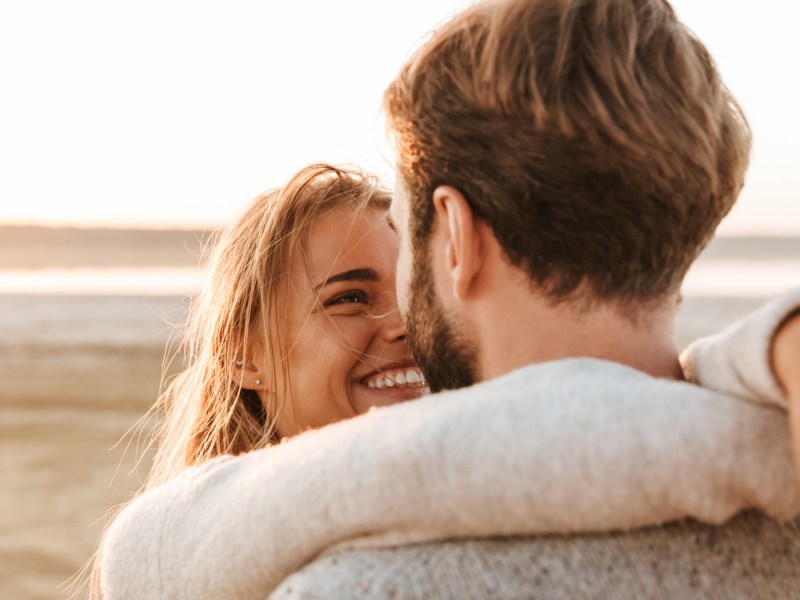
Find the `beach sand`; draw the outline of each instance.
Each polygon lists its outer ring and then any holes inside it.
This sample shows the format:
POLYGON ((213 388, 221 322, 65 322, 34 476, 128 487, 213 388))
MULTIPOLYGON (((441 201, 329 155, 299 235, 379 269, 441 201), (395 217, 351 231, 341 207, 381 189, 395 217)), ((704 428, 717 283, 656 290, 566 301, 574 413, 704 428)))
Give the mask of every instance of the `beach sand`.
POLYGON ((0 462, 4 481, 0 493, 0 597, 27 600, 63 597, 57 587, 77 572, 90 556, 103 525, 103 517, 112 507, 129 499, 146 474, 151 455, 141 453, 135 438, 121 439, 142 417, 156 397, 161 378, 164 349, 169 331, 165 316, 182 312, 184 301, 179 298, 50 297, 0 296, 0 399, 0 462))
POLYGON ((144 475, 149 457, 143 456, 142 468, 135 472, 136 448, 113 447, 145 412, 156 393, 161 365, 160 348, 101 349, 77 348, 40 350, 35 369, 43 368, 41 373, 2 369, 2 397, 0 401, 0 459, 2 463, 3 483, 0 495, 0 598, 40 599, 60 597, 56 587, 75 573, 89 557, 103 524, 97 522, 113 506, 130 498, 144 475))
MULTIPOLYGON (((76 573, 90 556, 109 509, 131 497, 146 474, 150 456, 138 454, 134 438, 115 446, 153 403, 160 385, 164 347, 170 331, 168 322, 178 320, 186 304, 181 298, 0 296, 0 325, 4 333, 0 348, 0 453, 4 481, 0 493, 0 597, 28 600, 62 597, 57 587, 76 573)), ((686 298, 680 318, 680 344, 717 329, 760 304, 762 299, 686 298)))

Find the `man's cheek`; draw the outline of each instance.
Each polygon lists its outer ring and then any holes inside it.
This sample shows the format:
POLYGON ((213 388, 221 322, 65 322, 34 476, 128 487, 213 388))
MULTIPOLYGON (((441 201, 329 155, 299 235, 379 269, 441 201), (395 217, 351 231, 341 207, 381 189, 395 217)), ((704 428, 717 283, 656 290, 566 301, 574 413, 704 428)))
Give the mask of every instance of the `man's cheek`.
POLYGON ((401 249, 398 258, 396 277, 396 289, 398 306, 402 317, 405 319, 408 311, 409 296, 411 284, 411 261, 410 254, 405 249, 401 249))

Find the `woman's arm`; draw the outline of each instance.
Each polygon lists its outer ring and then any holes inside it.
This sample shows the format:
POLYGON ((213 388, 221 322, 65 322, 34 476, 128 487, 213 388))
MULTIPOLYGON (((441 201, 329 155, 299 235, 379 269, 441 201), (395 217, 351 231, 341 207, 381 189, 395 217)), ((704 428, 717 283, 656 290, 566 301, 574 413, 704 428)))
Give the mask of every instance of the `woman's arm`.
POLYGON ((800 476, 800 289, 785 294, 764 306, 746 318, 736 322, 717 335, 702 339, 690 346, 681 358, 688 379, 704 387, 728 394, 788 409, 794 447, 795 463, 800 476))
POLYGON ((795 289, 770 302, 746 318, 736 322, 719 334, 701 340, 689 347, 681 358, 687 378, 707 388, 788 409, 795 467, 797 474, 797 484, 800 485, 800 289, 795 289))
POLYGON ((795 463, 800 481, 800 309, 783 323, 775 337, 772 347, 772 362, 777 379, 787 396, 789 404, 790 427, 794 444, 795 463))
MULTIPOLYGON (((680 358, 688 380, 705 388, 784 409, 788 408, 787 396, 776 376, 776 371, 772 364, 776 357, 773 342, 778 340, 776 334, 791 318, 800 307, 800 288, 789 292, 766 304, 746 317, 735 322, 718 334, 701 339, 689 346, 680 358)), ((787 336, 781 351, 791 357, 793 339, 787 336)))

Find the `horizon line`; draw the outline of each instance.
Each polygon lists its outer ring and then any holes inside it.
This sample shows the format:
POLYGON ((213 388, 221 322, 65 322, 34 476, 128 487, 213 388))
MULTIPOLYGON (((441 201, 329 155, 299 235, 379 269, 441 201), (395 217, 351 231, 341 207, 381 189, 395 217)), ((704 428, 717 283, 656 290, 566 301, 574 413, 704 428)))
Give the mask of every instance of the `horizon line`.
MULTIPOLYGON (((128 224, 113 223, 101 224, 78 224, 20 223, 6 223, 0 222, 0 230, 7 229, 32 229, 56 231, 96 232, 116 232, 167 233, 171 232, 180 233, 208 233, 217 232, 227 224, 219 224, 215 226, 208 224, 204 225, 199 223, 193 224, 168 223, 162 226, 142 223, 128 224)), ((752 232, 744 231, 720 232, 715 235, 713 239, 742 239, 746 238, 783 239, 800 239, 800 230, 793 232, 778 232, 772 233, 762 230, 753 230, 752 232)))
POLYGON ((147 223, 116 223, 112 222, 97 224, 93 223, 89 224, 63 223, 65 224, 22 222, 17 223, 11 222, 0 222, 0 229, 26 229, 63 230, 94 231, 123 231, 160 232, 183 231, 187 232, 206 231, 215 231, 226 225, 221 223, 215 225, 208 223, 166 223, 162 225, 147 223))

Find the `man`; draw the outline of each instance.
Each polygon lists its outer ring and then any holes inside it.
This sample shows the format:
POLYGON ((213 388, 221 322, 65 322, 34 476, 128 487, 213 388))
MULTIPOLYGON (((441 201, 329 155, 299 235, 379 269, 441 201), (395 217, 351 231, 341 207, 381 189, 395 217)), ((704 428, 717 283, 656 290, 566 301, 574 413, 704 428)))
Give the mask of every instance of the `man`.
POLYGON ((666 2, 654 0, 508 0, 475 6, 445 25, 405 67, 386 93, 386 108, 398 148, 398 187, 390 218, 401 239, 397 288, 412 347, 434 391, 465 389, 378 411, 242 457, 216 459, 137 499, 114 525, 102 552, 103 589, 108 597, 266 597, 284 577, 328 548, 342 542, 364 546, 334 549, 282 582, 271 598, 445 598, 789 596, 799 578, 800 529, 754 512, 718 528, 689 521, 626 533, 603 533, 691 517, 720 524, 749 506, 779 517, 796 516, 800 503, 790 458, 785 416, 778 409, 736 400, 737 395, 780 407, 800 400, 797 364, 800 294, 787 296, 716 339, 694 346, 681 369, 672 335, 680 282, 742 187, 750 143, 747 125, 701 44, 678 22, 666 2), (587 532, 595 535, 479 539, 491 536, 587 532), (727 396, 673 381, 685 375, 727 396))
MULTIPOLYGON (((447 24, 407 63, 385 94, 389 125, 398 147, 397 186, 391 215, 402 244, 397 286, 412 346, 433 390, 454 389, 501 376, 525 365, 573 357, 595 357, 622 363, 659 378, 682 377, 674 342, 674 321, 682 278, 735 200, 743 184, 751 137, 740 108, 720 80, 708 53, 663 0, 507 0, 476 5, 447 24)), ((634 533, 591 537, 455 542, 388 550, 335 552, 284 583, 276 598, 423 597, 473 598, 594 597, 794 597, 800 584, 800 529, 797 522, 783 527, 758 515, 748 515, 718 529, 691 523, 634 533)))

